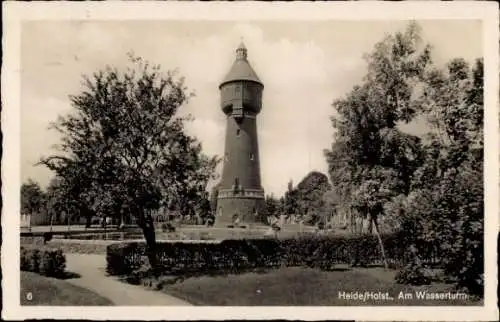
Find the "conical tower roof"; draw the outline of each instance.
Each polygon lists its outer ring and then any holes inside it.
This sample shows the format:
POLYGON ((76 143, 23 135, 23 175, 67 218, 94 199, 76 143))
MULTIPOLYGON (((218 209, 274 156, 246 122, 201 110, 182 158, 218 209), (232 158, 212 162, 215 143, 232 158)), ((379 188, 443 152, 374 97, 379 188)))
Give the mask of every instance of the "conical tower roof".
POLYGON ((230 70, 222 82, 221 81, 220 87, 226 83, 240 80, 258 82, 256 83, 262 84, 262 83, 253 69, 250 65, 247 59, 247 50, 244 44, 242 42, 236 50, 236 58, 230 70))

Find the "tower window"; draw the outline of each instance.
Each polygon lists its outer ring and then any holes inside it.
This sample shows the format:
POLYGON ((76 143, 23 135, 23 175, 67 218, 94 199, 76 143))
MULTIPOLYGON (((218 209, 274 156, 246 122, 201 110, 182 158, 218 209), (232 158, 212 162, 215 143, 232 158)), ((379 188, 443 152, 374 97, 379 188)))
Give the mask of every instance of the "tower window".
POLYGON ((238 93, 240 92, 240 86, 236 86, 235 88, 235 92, 238 93))
POLYGON ((250 156, 250 160, 252 160, 253 162, 254 158, 254 154, 253 153, 249 153, 251 154, 248 156, 250 156))
POLYGON ((239 136, 240 134, 240 129, 237 129, 236 131, 236 135, 239 136))

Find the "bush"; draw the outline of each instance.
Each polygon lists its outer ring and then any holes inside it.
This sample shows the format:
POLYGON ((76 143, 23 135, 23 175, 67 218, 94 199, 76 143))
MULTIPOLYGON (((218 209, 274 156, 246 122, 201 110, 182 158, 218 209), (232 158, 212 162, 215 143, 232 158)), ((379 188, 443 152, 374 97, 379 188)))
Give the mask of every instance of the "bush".
POLYGON ((29 266, 28 271, 39 273, 40 263, 40 253, 39 249, 38 249, 34 248, 36 249, 31 249, 28 253, 29 266))
POLYGON ((31 268, 31 255, 29 254, 29 250, 23 247, 21 247, 20 256, 20 267, 21 271, 31 271, 30 266, 31 268))
POLYGON ((66 260, 62 250, 58 249, 48 251, 46 250, 42 252, 40 263, 40 274, 45 276, 54 277, 61 277, 64 273, 66 260))
POLYGON ((46 232, 43 234, 44 244, 52 240, 53 236, 53 233, 49 232, 46 232))
POLYGON ((66 259, 62 250, 58 249, 36 246, 21 246, 20 270, 38 273, 44 276, 53 277, 60 277, 64 276, 66 259))
POLYGON ((418 286, 421 285, 426 285, 430 284, 430 278, 425 275, 423 267, 419 265, 413 263, 407 265, 400 271, 399 271, 395 277, 395 281, 399 284, 405 284, 418 286))
POLYGON ((447 258, 444 266, 444 270, 447 275, 456 282, 458 288, 466 291, 472 295, 481 297, 484 296, 484 264, 482 256, 483 253, 478 251, 474 253, 474 252, 468 250, 463 254, 458 254, 454 256, 449 256, 452 258, 447 258), (462 257, 469 256, 465 259, 462 257), (460 261, 457 259, 463 259, 460 261))
POLYGON ((128 275, 126 279, 128 283, 135 285, 140 285, 143 281, 152 277, 152 272, 149 267, 144 267, 134 270, 128 275))

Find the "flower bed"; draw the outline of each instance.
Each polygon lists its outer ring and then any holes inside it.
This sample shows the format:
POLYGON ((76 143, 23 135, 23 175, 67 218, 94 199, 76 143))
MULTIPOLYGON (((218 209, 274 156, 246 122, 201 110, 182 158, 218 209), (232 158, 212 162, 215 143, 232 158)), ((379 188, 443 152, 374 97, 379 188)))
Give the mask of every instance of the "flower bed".
POLYGON ((20 269, 23 271, 27 271, 37 273, 44 276, 51 277, 62 277, 65 271, 66 259, 62 250, 60 249, 37 245, 21 245, 20 260, 20 269))
MULTIPOLYGON (((306 236, 288 239, 253 239, 225 240, 219 243, 205 243, 199 242, 187 243, 181 242, 157 244, 157 254, 159 262, 159 267, 162 272, 172 274, 189 274, 198 273, 207 274, 214 271, 233 272, 238 272, 256 268, 269 268, 283 266, 318 266, 322 268, 330 268, 335 265, 340 264, 362 265, 379 264, 381 260, 380 251, 377 238, 371 235, 363 236, 306 236)), ((111 244, 107 248, 107 272, 112 275, 126 275, 143 266, 146 261, 146 245, 142 242, 111 244)), ((383 236, 386 257, 393 266, 402 267, 410 260, 403 236, 398 234, 383 236)), ((425 258, 423 262, 436 261, 431 258, 425 258)))

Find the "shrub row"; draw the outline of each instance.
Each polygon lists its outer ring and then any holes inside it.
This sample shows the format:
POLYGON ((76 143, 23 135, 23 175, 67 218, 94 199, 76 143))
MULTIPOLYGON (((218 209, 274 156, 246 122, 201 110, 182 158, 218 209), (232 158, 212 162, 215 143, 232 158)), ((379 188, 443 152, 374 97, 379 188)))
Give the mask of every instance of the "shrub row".
POLYGON ((77 240, 71 241, 65 240, 64 242, 56 239, 48 243, 49 247, 61 249, 65 253, 88 254, 106 254, 106 248, 107 244, 101 243, 92 243, 85 241, 81 241, 77 240))
MULTIPOLYGON (((343 236, 306 236, 288 239, 249 239, 225 240, 219 243, 160 243, 155 246, 160 269, 171 274, 206 273, 213 271, 237 272, 255 268, 269 268, 283 266, 318 266, 322 268, 330 268, 337 264, 364 265, 379 264, 381 260, 379 244, 377 238, 371 235, 349 237, 343 236)), ((107 246, 107 272, 112 275, 126 275, 139 268, 147 261, 145 244, 136 242, 115 244, 107 246)), ((402 267, 412 259, 407 253, 404 236, 397 234, 382 237, 388 261, 394 266, 402 267)), ((429 258, 420 259, 425 263, 430 263, 436 261, 432 253, 425 253, 429 258)), ((430 247, 430 245, 420 245, 416 247, 430 247)))
POLYGON ((31 244, 42 245, 46 244, 48 238, 49 237, 45 235, 43 236, 21 236, 20 239, 20 243, 23 244, 31 244))
POLYGON ((21 271, 28 271, 38 273, 41 275, 51 277, 61 277, 64 275, 66 263, 66 259, 62 250, 35 245, 31 246, 21 246, 20 267, 21 271))

